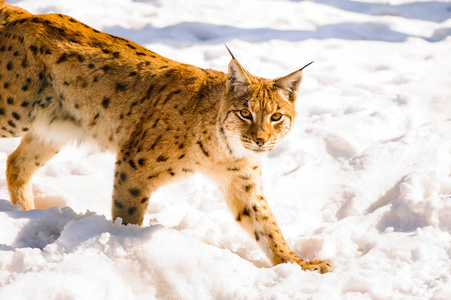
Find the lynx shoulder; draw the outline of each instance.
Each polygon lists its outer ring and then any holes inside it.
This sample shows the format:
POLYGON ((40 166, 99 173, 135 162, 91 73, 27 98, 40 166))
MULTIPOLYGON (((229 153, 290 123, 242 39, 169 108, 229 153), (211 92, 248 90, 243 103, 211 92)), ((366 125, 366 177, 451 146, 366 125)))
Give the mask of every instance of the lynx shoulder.
POLYGON ((112 197, 112 219, 121 218, 124 223, 141 224, 152 193, 162 185, 196 172, 201 172, 213 179, 220 188, 234 217, 266 253, 273 263, 294 262, 306 269, 327 272, 334 268, 329 260, 304 261, 288 247, 262 193, 259 154, 270 151, 289 132, 296 114, 294 104, 302 77, 302 69, 277 79, 266 79, 251 75, 232 57, 227 73, 200 68, 168 59, 128 40, 98 31, 70 17, 58 14, 35 15, 0 0, 0 137, 23 137, 20 145, 7 159, 7 178, 11 201, 26 210, 35 208, 30 181, 33 174, 56 154, 67 142, 89 141, 117 155, 112 197))

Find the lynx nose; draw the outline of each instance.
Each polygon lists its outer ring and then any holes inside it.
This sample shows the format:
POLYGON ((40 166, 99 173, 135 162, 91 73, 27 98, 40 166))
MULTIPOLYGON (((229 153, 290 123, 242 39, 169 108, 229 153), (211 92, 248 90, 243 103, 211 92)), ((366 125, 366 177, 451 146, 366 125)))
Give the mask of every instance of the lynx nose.
POLYGON ((267 142, 267 140, 263 138, 259 138, 255 139, 255 144, 256 142, 257 146, 261 147, 262 146, 267 142))

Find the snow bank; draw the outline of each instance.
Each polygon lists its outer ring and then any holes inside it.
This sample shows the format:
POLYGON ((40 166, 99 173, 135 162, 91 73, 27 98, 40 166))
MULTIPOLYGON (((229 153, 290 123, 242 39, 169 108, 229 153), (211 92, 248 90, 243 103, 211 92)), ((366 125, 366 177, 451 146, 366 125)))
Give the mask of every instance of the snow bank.
POLYGON ((449 299, 451 295, 451 86, 449 51, 451 44, 451 3, 438 1, 412 2, 407 0, 373 1, 225 1, 89 0, 10 1, 36 13, 58 12, 68 14, 99 29, 134 40, 167 57, 204 67, 225 70, 230 58, 222 43, 227 43, 243 66, 256 75, 271 77, 283 76, 315 59, 314 64, 306 69, 297 104, 298 116, 291 134, 263 161, 265 194, 290 246, 305 259, 330 258, 336 263, 336 272, 324 275, 302 271, 297 265, 285 264, 272 267, 253 241, 235 223, 216 187, 201 175, 161 189, 154 194, 142 227, 121 225, 110 221, 110 203, 114 157, 84 149, 67 148, 35 175, 33 188, 39 210, 24 212, 10 203, 4 174, 7 155, 17 146, 18 140, 0 140, 0 200, 0 268, 0 299, 361 299, 449 299))

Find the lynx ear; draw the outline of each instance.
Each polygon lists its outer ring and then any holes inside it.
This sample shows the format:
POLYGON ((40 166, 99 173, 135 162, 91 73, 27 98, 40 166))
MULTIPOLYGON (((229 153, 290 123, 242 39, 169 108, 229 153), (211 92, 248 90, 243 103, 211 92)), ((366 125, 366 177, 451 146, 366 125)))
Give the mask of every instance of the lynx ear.
POLYGON ((228 79, 232 85, 237 84, 248 85, 250 84, 250 80, 248 76, 246 71, 244 69, 238 62, 235 58, 232 58, 231 62, 229 63, 228 70, 228 79))
POLYGON ((244 69, 238 62, 226 44, 225 46, 228 51, 232 58, 232 59, 228 66, 228 83, 230 87, 234 89, 237 88, 242 88, 250 84, 250 80, 248 76, 246 71, 244 69))
POLYGON ((275 80, 275 86, 276 86, 283 89, 285 93, 287 93, 289 101, 293 102, 296 98, 298 90, 303 78, 303 76, 302 72, 304 68, 313 63, 313 61, 302 68, 284 77, 279 78, 275 80))

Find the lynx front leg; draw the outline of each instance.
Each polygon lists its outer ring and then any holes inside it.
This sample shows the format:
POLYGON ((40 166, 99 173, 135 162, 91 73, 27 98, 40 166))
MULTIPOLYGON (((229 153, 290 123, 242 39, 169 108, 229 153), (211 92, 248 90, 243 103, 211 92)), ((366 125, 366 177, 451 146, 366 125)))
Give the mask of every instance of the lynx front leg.
POLYGON ((44 142, 40 139, 29 134, 27 134, 22 140, 18 148, 8 157, 6 170, 8 187, 12 203, 14 204, 18 204, 25 210, 29 210, 34 209, 34 204, 33 200, 32 187, 30 181, 33 174, 56 154, 58 153, 59 149, 52 145, 44 142))
POLYGON ((229 208, 235 216, 236 220, 257 242, 274 264, 290 262, 299 264, 303 269, 325 273, 333 270, 333 263, 328 260, 316 260, 308 262, 302 259, 291 250, 285 240, 265 198, 262 196, 260 173, 257 166, 247 168, 233 166, 228 168, 229 174, 229 180, 223 178, 222 186, 227 202, 229 208))

